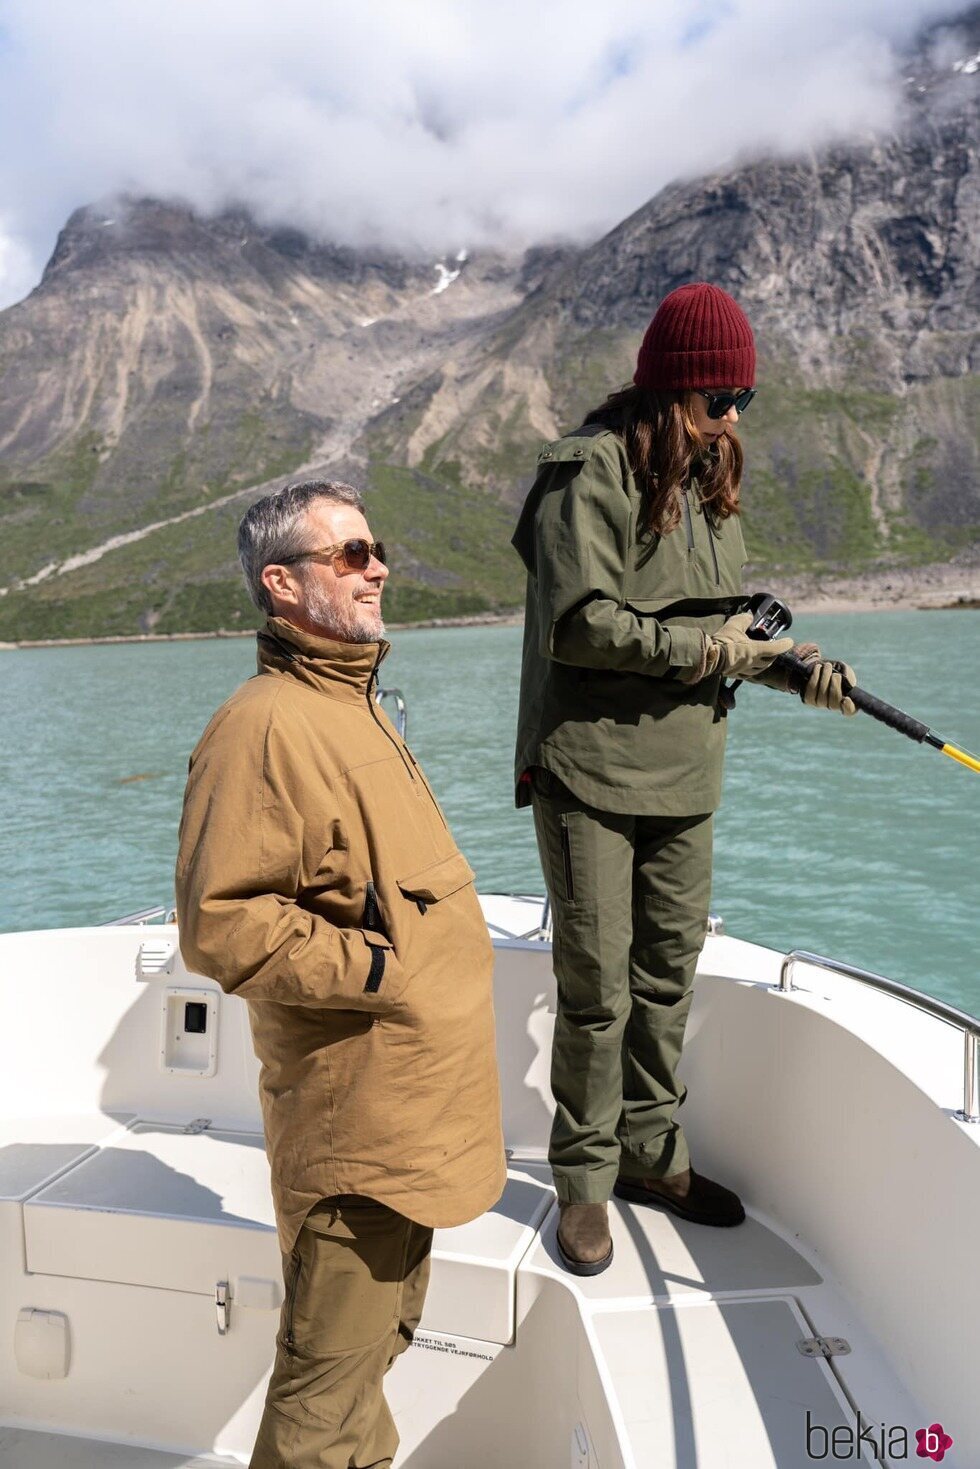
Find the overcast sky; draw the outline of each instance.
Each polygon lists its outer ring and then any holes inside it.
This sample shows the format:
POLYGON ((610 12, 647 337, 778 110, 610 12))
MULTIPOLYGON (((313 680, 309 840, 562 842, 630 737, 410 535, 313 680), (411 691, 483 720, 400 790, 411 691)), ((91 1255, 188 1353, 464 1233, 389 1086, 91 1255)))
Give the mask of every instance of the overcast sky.
POLYGON ((432 252, 560 238, 591 239, 623 218, 675 177, 715 170, 745 156, 792 151, 890 126, 903 88, 895 54, 926 23, 954 17, 960 6, 936 0, 474 0, 0 0, 0 307, 17 299, 34 285, 60 227, 72 208, 118 191, 182 197, 205 210, 245 201, 264 219, 290 222, 328 239, 432 252))

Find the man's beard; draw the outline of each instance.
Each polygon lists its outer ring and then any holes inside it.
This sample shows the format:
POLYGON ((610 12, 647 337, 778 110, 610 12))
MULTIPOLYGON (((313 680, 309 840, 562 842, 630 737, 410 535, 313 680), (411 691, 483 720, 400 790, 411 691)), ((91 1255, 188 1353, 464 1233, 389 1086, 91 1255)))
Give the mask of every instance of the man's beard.
POLYGON ((316 623, 325 636, 351 643, 369 643, 378 641, 384 634, 384 624, 379 604, 365 605, 355 600, 338 607, 329 600, 318 583, 311 577, 304 587, 307 616, 316 623))

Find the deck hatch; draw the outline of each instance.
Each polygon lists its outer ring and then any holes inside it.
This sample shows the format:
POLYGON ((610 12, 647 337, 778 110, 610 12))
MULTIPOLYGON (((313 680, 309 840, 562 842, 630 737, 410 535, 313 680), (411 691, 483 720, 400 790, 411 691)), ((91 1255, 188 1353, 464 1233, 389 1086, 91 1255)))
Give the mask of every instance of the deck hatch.
POLYGON ((241 1275, 276 1280, 280 1273, 280 1258, 274 1227, 268 1164, 261 1134, 214 1129, 186 1131, 178 1125, 142 1121, 56 1180, 24 1205, 24 1224, 28 1269, 42 1273, 194 1292, 214 1298, 215 1284, 241 1275))
MULTIPOLYGON (((592 1321, 629 1433, 630 1444, 636 1464, 669 1464, 684 1469, 737 1462, 758 1469, 786 1469, 808 1463, 807 1445, 853 1434, 856 1418, 830 1366, 821 1355, 806 1361, 795 1348, 807 1324, 792 1298, 774 1297, 737 1301, 693 1301, 650 1309, 596 1313, 592 1321)), ((857 1463, 874 1462, 862 1448, 854 1457, 857 1463)))
MULTIPOLYGON (((203 1118, 186 1125, 142 1121, 38 1193, 23 1207, 27 1268, 37 1273, 191 1292, 215 1301, 216 1283, 225 1282, 232 1329, 238 1306, 272 1310, 280 1304, 281 1257, 275 1232, 268 1163, 261 1134, 223 1130, 203 1118)), ((435 1231, 433 1269, 422 1322, 429 1331, 505 1344, 514 1339, 516 1272, 555 1196, 549 1186, 526 1173, 511 1170, 503 1196, 493 1210, 459 1228, 435 1231)))

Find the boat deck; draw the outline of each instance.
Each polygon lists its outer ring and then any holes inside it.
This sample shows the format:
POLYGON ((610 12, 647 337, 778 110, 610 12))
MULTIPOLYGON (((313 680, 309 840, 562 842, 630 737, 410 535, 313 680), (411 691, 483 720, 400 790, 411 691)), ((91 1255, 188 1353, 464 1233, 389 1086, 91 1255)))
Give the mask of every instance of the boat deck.
POLYGON ((190 1457, 134 1446, 15 1428, 0 1428, 0 1462, 14 1469, 222 1469, 240 1469, 240 1460, 221 1457, 190 1457))
MULTIPOLYGON (((878 1447, 882 1425, 946 1424, 962 1463, 980 1463, 973 1368, 978 1292, 971 1221, 980 1207, 979 1132, 957 1119, 962 1038, 938 1021, 823 972, 787 996, 774 991, 780 956, 718 936, 707 941, 685 1047, 685 1128, 699 1169, 740 1192, 749 1219, 724 1231, 685 1223, 655 1208, 612 1202, 613 1266, 597 1277, 575 1277, 561 1267, 556 1248, 557 1209, 545 1157, 553 1104, 547 1079, 554 1000, 549 951, 533 934, 541 908, 523 900, 506 937, 503 899, 496 905, 498 1050, 510 1168, 508 1187, 493 1211, 457 1229, 437 1232, 426 1311, 414 1346, 395 1363, 386 1390, 403 1438, 396 1469, 799 1469, 828 1457, 874 1462, 871 1447, 856 1444, 858 1412, 878 1447), (804 1356, 798 1344, 816 1336, 845 1339, 847 1354, 804 1356)), ((6 1114, 0 1129, 0 1458, 1 1469, 185 1469, 247 1463, 262 1407, 283 1287, 256 1096, 257 1068, 244 1005, 182 969, 172 926, 148 933, 118 929, 7 936, 3 941, 8 1009, 0 1040, 6 1114), (208 1002, 210 1054, 170 1054, 188 992, 208 1002)))
MULTIPOLYGON (((614 1200, 610 1213, 614 1244, 614 1265, 596 1277, 573 1277, 559 1265, 555 1238, 558 1217, 544 1164, 514 1163, 502 1206, 471 1226, 437 1233, 430 1309, 423 1320, 420 1347, 445 1351, 439 1400, 429 1394, 420 1410, 419 1373, 433 1367, 414 1351, 394 1367, 388 1393, 403 1432, 403 1452, 397 1462, 409 1469, 456 1469, 461 1460, 440 1456, 439 1430, 447 1445, 456 1439, 451 1424, 463 1408, 466 1440, 475 1445, 502 1404, 547 1389, 547 1370, 534 1349, 551 1340, 555 1366, 563 1359, 552 1334, 557 1319, 566 1321, 581 1412, 570 1414, 570 1431, 579 1430, 580 1465, 595 1469, 608 1463, 699 1469, 736 1465, 764 1469, 798 1469, 807 1462, 807 1421, 819 1449, 824 1435, 853 1426, 863 1389, 873 1382, 876 1413, 884 1399, 903 1407, 872 1344, 859 1339, 825 1280, 802 1252, 757 1217, 732 1230, 712 1230, 675 1219, 668 1213, 614 1200), (500 1311, 505 1295, 518 1317, 513 1337, 481 1351, 484 1341, 432 1330, 432 1316, 447 1326, 447 1311, 509 1327, 500 1311), (854 1351, 831 1362, 799 1353, 798 1342, 819 1332, 846 1337, 854 1351), (609 1421, 591 1405, 591 1381, 600 1389, 609 1421), (472 1390, 479 1384, 486 1402, 486 1426, 472 1390)), ((0 1428, 0 1464, 11 1469, 190 1469, 246 1462, 242 1457, 197 1456, 19 1428, 0 1428)), ((466 1469, 501 1460, 471 1447, 466 1469)), ((200 1147, 222 1147, 222 1140, 201 1138, 200 1147)), ((267 1235, 267 1223, 256 1218, 252 1227, 267 1235)), ((130 1137, 148 1137, 144 1123, 130 1137)))
MULTIPOLYGON (((822 1448, 823 1432, 846 1434, 862 1401, 862 1389, 874 1383, 875 1412, 885 1392, 897 1410, 900 1396, 870 1341, 860 1341, 831 1288, 806 1256, 772 1227, 751 1215, 735 1229, 718 1229, 687 1223, 661 1210, 614 1200, 610 1212, 615 1260, 602 1275, 572 1279, 601 1375, 613 1384, 627 1460, 638 1466, 669 1465, 681 1469, 705 1469, 732 1464, 792 1469, 807 1463, 806 1425, 810 1422, 812 1448, 822 1448), (845 1337, 853 1351, 830 1360, 802 1355, 797 1344, 819 1334, 845 1337)), ((526 1265, 532 1270, 558 1270, 555 1209, 526 1265)))
MULTIPOLYGON (((870 1341, 862 1338, 834 1292, 800 1245, 752 1214, 734 1230, 688 1224, 663 1211, 615 1200, 610 1209, 615 1255, 610 1269, 595 1277, 573 1277, 560 1265, 556 1242, 558 1214, 547 1168, 540 1160, 512 1160, 507 1191, 497 1208, 473 1224, 436 1234, 432 1282, 418 1347, 397 1363, 389 1379, 389 1397, 404 1439, 398 1464, 406 1469, 474 1469, 510 1461, 488 1446, 503 1403, 529 1404, 551 1390, 551 1404, 582 1451, 572 1465, 714 1469, 731 1463, 761 1469, 798 1469, 807 1462, 807 1421, 817 1450, 827 1435, 854 1427, 856 1407, 869 1414, 910 1409, 870 1341), (831 1362, 800 1354, 797 1343, 818 1334, 846 1337, 853 1350, 831 1362), (438 1351, 439 1393, 432 1392, 433 1350, 438 1351)), ((138 1259, 172 1259, 160 1191, 147 1197, 148 1169, 125 1172, 140 1198, 122 1193, 119 1164, 127 1158, 116 1133, 111 1153, 96 1154, 113 1187, 92 1166, 63 1176, 38 1207, 77 1242, 69 1268, 119 1286, 149 1283, 138 1259), (128 1222, 135 1245, 105 1254, 105 1222, 128 1222), (80 1178, 94 1173, 83 1208, 92 1230, 78 1213, 80 1178), (98 1255, 86 1258, 85 1233, 98 1255)), ((246 1458, 182 1454, 8 1426, 0 1431, 0 1464, 7 1469, 177 1469, 248 1462, 246 1458)), ((190 1258, 202 1259, 213 1220, 190 1218, 200 1204, 187 1169, 194 1149, 215 1168, 215 1153, 229 1152, 254 1167, 262 1158, 254 1139, 185 1134, 137 1122, 122 1133, 135 1146, 183 1143, 180 1196, 171 1195, 169 1214, 202 1238, 190 1258)), ((252 1270, 258 1248, 273 1258, 274 1238, 266 1217, 249 1217, 242 1203, 219 1227, 232 1230, 252 1270)), ((50 1227, 38 1237, 40 1276, 60 1274, 66 1266, 42 1255, 59 1244, 50 1227)), ((168 1280, 165 1294, 176 1300, 195 1282, 168 1280)), ((534 1462, 561 1465, 552 1445, 534 1462)), ((253 1383, 253 1413, 262 1387, 253 1383)))

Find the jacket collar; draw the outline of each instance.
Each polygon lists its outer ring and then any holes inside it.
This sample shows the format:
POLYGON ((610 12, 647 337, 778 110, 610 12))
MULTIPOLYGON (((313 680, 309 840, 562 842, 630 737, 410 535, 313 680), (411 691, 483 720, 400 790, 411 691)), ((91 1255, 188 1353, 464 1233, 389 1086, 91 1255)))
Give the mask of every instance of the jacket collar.
POLYGON ((385 640, 361 644, 349 643, 305 632, 281 617, 271 617, 257 635, 259 673, 271 670, 286 674, 330 697, 357 703, 367 696, 376 670, 389 651, 391 645, 385 640))

